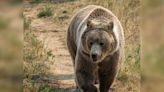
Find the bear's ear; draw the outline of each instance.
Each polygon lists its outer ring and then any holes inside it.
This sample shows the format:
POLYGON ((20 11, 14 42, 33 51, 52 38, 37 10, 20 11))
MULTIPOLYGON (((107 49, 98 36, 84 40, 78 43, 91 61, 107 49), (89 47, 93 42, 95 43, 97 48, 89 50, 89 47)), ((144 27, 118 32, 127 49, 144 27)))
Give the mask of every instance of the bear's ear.
POLYGON ((87 29, 92 29, 93 27, 92 21, 90 20, 88 20, 87 23, 87 29))
POLYGON ((108 24, 108 30, 112 30, 114 26, 113 20, 112 22, 111 20, 108 24))

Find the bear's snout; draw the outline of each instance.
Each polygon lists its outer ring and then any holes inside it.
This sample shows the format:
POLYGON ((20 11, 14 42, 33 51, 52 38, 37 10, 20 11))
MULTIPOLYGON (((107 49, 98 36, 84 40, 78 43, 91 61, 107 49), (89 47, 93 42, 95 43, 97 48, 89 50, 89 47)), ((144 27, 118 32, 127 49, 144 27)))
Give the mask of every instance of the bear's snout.
POLYGON ((91 55, 93 61, 95 61, 93 62, 97 61, 97 55, 98 54, 94 53, 91 55))
POLYGON ((101 56, 101 49, 100 45, 99 45, 95 43, 95 44, 92 45, 90 54, 90 58, 91 58, 93 62, 95 62, 99 60, 101 56))

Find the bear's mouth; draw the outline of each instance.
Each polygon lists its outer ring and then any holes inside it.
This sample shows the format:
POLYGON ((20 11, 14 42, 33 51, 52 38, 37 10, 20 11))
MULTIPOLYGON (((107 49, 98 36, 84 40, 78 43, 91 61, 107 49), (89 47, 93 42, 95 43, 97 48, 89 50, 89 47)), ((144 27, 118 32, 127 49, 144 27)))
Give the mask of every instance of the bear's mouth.
POLYGON ((95 64, 98 60, 98 56, 93 54, 91 55, 91 59, 95 64))

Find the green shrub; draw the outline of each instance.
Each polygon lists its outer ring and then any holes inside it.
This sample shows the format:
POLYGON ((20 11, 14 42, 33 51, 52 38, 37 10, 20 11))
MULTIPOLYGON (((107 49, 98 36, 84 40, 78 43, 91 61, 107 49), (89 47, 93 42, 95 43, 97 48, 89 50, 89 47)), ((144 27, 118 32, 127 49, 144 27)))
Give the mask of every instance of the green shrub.
POLYGON ((32 0, 31 3, 40 3, 44 1, 45 0, 32 0))
POLYGON ((23 33, 25 33, 24 36, 24 71, 26 76, 31 75, 29 76, 34 75, 38 75, 42 74, 44 75, 48 73, 47 70, 48 72, 49 66, 50 64, 48 63, 53 63, 53 59, 54 55, 53 55, 51 50, 46 50, 48 49, 44 48, 44 43, 42 41, 38 40, 34 33, 31 33, 33 32, 28 30, 23 33))
POLYGON ((41 12, 40 11, 38 15, 37 15, 39 18, 44 17, 48 17, 53 15, 53 12, 52 7, 48 6, 46 6, 41 12))
POLYGON ((31 24, 31 20, 26 18, 24 18, 24 26, 23 24, 24 28, 25 29, 29 29, 31 24))

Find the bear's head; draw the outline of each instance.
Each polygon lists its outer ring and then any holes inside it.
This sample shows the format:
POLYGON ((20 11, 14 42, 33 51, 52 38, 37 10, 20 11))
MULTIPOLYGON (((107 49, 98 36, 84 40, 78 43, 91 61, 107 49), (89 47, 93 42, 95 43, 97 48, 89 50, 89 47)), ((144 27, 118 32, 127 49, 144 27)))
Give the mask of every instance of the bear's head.
POLYGON ((91 19, 86 22, 87 28, 85 32, 83 33, 82 38, 82 43, 83 51, 89 55, 92 62, 93 61, 95 63, 101 62, 106 56, 112 54, 116 47, 116 40, 113 30, 114 24, 112 20, 108 21, 100 19, 91 19))

